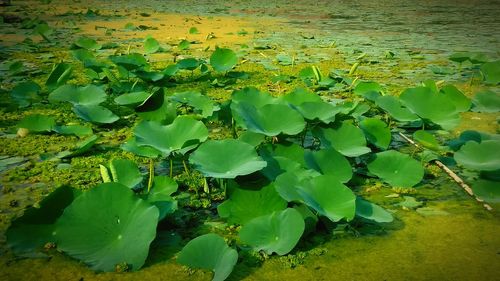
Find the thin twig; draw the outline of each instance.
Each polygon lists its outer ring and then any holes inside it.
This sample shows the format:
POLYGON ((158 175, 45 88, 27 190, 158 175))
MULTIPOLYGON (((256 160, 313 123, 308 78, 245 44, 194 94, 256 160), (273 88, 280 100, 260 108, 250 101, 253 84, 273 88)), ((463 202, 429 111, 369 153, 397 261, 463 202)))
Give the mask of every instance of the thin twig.
MULTIPOLYGON (((476 196, 470 186, 465 183, 460 177, 439 160, 434 160, 434 163, 440 168, 450 177, 472 197, 478 202, 482 204, 485 209, 489 211, 492 211, 493 209, 490 205, 486 203, 481 199, 476 196)), ((397 133, 409 143, 418 148, 422 149, 422 147, 405 135, 402 132, 397 133)))

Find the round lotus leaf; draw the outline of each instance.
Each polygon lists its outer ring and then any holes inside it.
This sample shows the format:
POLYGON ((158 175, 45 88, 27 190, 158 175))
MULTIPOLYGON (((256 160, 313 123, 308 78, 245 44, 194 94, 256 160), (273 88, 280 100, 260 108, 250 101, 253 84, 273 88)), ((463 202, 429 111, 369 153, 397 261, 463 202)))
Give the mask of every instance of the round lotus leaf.
POLYGON ((376 105, 384 110, 396 120, 402 122, 411 122, 418 121, 419 117, 415 114, 405 107, 403 107, 400 101, 397 97, 387 95, 379 97, 375 100, 376 105))
POLYGON ((227 218, 228 222, 232 224, 238 224, 243 225, 252 219, 261 216, 269 214, 273 212, 285 209, 287 205, 286 201, 280 197, 272 183, 258 190, 249 190, 237 187, 231 190, 229 197, 221 204, 217 208, 220 217, 227 218))
POLYGON ((25 117, 19 122, 17 126, 20 128, 24 128, 27 129, 32 132, 49 132, 53 130, 56 125, 55 119, 49 116, 42 115, 38 114, 33 114, 35 115, 29 115, 25 117))
POLYGON ((140 105, 146 101, 152 94, 148 92, 142 91, 140 92, 134 92, 123 94, 119 96, 114 99, 115 103, 119 105, 128 105, 134 107, 140 105))
POLYGON ((366 118, 359 122, 360 129, 362 129, 368 141, 377 147, 385 151, 389 146, 391 142, 391 132, 389 127, 386 123, 379 119, 375 118, 366 118))
POLYGON ((298 191, 304 184, 308 180, 312 178, 321 175, 314 170, 308 169, 304 169, 296 166, 292 169, 283 173, 276 177, 275 184, 276 189, 282 198, 289 202, 296 201, 302 201, 302 197, 298 191))
POLYGON ((436 138, 430 133, 426 131, 422 130, 417 130, 419 131, 415 131, 412 138, 423 146, 429 149, 435 150, 439 150, 440 146, 436 138))
POLYGON ((164 126, 157 122, 153 121, 142 121, 134 130, 134 134, 136 138, 136 144, 139 146, 150 146, 162 152, 164 156, 168 156, 174 152, 183 154, 197 146, 201 142, 205 141, 208 136, 208 131, 204 123, 187 116, 178 116, 171 125, 164 126))
POLYGON ((445 129, 452 129, 457 126, 460 121, 460 116, 458 115, 458 111, 452 100, 446 95, 435 93, 428 87, 417 87, 415 88, 409 88, 403 91, 400 97, 401 102, 411 111, 424 119, 439 125, 445 129))
POLYGON ((16 85, 12 90, 11 95, 13 99, 17 102, 20 107, 26 107, 35 102, 37 102, 42 98, 37 94, 41 91, 41 87, 36 83, 32 81, 26 81, 28 82, 23 82, 16 85))
POLYGON ((500 60, 489 62, 482 64, 481 66, 481 71, 484 76, 484 80, 488 83, 492 84, 496 84, 500 83, 500 60))
POLYGON ((185 91, 187 92, 182 92, 174 94, 171 99, 179 103, 188 105, 192 107, 195 113, 200 114, 204 118, 212 116, 213 112, 219 110, 219 107, 215 105, 215 103, 207 96, 203 95, 199 92, 193 91, 185 91))
POLYGON ((183 69, 192 71, 199 67, 201 64, 200 60, 199 60, 195 58, 184 58, 186 59, 182 59, 177 62, 177 65, 179 69, 183 69))
POLYGON ((230 275, 238 259, 238 255, 237 251, 227 246, 227 245, 223 238, 216 234, 211 233, 200 236, 192 240, 186 244, 179 254, 177 260, 181 264, 194 268, 200 268, 214 271, 214 276, 212 281, 223 281, 230 275))
POLYGON ((45 84, 49 90, 51 90, 55 88, 64 84, 71 76, 71 75, 73 68, 71 65, 64 63, 60 63, 56 65, 56 66, 51 72, 45 83, 45 84))
POLYGON ((419 162, 407 155, 394 150, 390 150, 378 153, 377 153, 375 159, 367 165, 369 172, 377 176, 394 187, 412 187, 421 181, 424 175, 424 169, 419 162))
POLYGON ((148 63, 145 57, 141 54, 135 53, 131 53, 131 54, 115 56, 110 56, 110 60, 117 65, 124 67, 125 69, 130 71, 131 70, 139 68, 148 65, 148 63))
POLYGON ((230 49, 224 48, 217 48, 213 53, 210 58, 210 63, 215 70, 219 72, 224 72, 232 69, 238 62, 238 58, 235 52, 230 49))
POLYGON ((146 145, 141 146, 137 145, 135 137, 132 137, 125 143, 121 145, 121 148, 126 151, 133 153, 140 156, 152 158, 155 158, 161 155, 162 153, 158 150, 150 146, 146 146, 146 145))
POLYGON ((56 223, 55 234, 58 249, 77 259, 81 260, 97 271, 115 271, 116 265, 124 263, 130 266, 132 270, 139 270, 144 263, 149 251, 149 247, 156 235, 156 230, 158 219, 158 209, 154 206, 139 198, 127 187, 117 183, 105 183, 85 192, 74 200, 72 204, 67 207, 56 223))
POLYGON ((225 140, 210 140, 200 145, 198 149, 189 157, 189 162, 194 165, 196 169, 206 176, 217 178, 235 178, 236 176, 247 175, 260 170, 268 164, 258 156, 253 146, 240 140, 230 139, 225 140))
POLYGON ((314 93, 310 92, 303 88, 297 88, 290 93, 282 97, 282 99, 289 103, 293 105, 298 106, 306 102, 321 102, 323 101, 320 96, 314 93))
POLYGON ((102 45, 98 44, 94 39, 86 37, 81 37, 77 39, 74 44, 75 45, 78 47, 88 50, 97 50, 101 49, 102 45))
POLYGON ((479 143, 472 141, 468 142, 460 148, 460 150, 455 153, 454 158, 457 163, 468 169, 474 170, 485 171, 492 171, 500 169, 500 140, 486 140, 479 143))
POLYGON ((73 107, 73 111, 74 111, 76 115, 84 120, 95 123, 108 124, 118 121, 119 117, 105 107, 98 105, 80 105, 78 104, 73 107))
POLYGON ((362 130, 352 124, 348 122, 343 122, 334 128, 319 128, 314 131, 315 136, 319 138, 323 147, 331 147, 333 148, 345 156, 350 157, 354 157, 362 155, 367 153, 372 150, 366 146, 366 140, 362 130))
POLYGON ((255 218, 242 227, 239 234, 242 243, 250 245, 257 251, 263 251, 270 255, 275 252, 279 255, 284 255, 290 252, 298 242, 304 231, 305 227, 305 223, 301 214, 295 209, 288 208, 284 210, 267 215, 255 218))
POLYGON ((300 187, 296 190, 301 197, 303 202, 310 207, 315 210, 321 215, 325 216, 333 222, 336 222, 342 219, 351 220, 355 217, 355 203, 356 197, 351 189, 339 182, 334 176, 326 175, 321 175, 316 177, 302 181, 300 187))
POLYGON ((103 89, 97 86, 93 85, 88 85, 83 87, 79 87, 72 85, 63 85, 50 93, 48 97, 49 101, 54 102, 69 102, 73 104, 84 105, 97 105, 105 101, 106 101, 107 96, 103 89))
POLYGON ((476 93, 476 94, 473 99, 474 106, 473 111, 491 113, 500 112, 500 93, 494 92, 490 90, 486 90, 476 93))
POLYGON ((113 181, 121 184, 126 186, 130 188, 134 188, 135 187, 142 182, 143 178, 136 163, 134 161, 126 159, 114 159, 110 161, 109 167, 112 177, 113 177, 113 181))
POLYGON ((239 116, 234 118, 236 120, 240 120, 239 125, 248 130, 256 133, 260 133, 269 136, 275 136, 280 134, 295 135, 303 131, 305 127, 305 122, 300 113, 286 105, 282 104, 268 104, 261 107, 257 108, 251 104, 243 102, 241 102, 232 107, 233 114, 239 116), (282 121, 286 119, 286 123, 282 121))
POLYGON ((448 98, 448 100, 452 102, 458 112, 464 112, 469 110, 472 104, 471 100, 467 97, 459 90, 454 86, 452 85, 445 85, 440 89, 440 93, 448 98))
POLYGON ((472 188, 474 192, 475 195, 479 198, 487 202, 494 203, 500 203, 500 182, 496 181, 483 180, 481 179, 472 183, 472 188))
POLYGON ((235 104, 242 102, 250 103, 256 107, 259 108, 267 104, 277 103, 281 103, 281 100, 273 97, 268 93, 259 91, 256 87, 246 87, 240 90, 236 90, 232 93, 231 100, 231 108, 235 104))
POLYGON ((54 127, 54 131, 60 134, 67 135, 75 135, 79 137, 82 137, 93 134, 93 132, 92 128, 88 126, 76 125, 66 125, 68 126, 62 125, 64 126, 56 126, 54 127))
POLYGON ((357 197, 356 202, 356 216, 358 216, 366 219, 375 221, 380 223, 384 223, 393 222, 393 215, 381 207, 375 204, 357 197))
POLYGON ((150 36, 149 36, 144 40, 144 44, 143 46, 145 53, 150 54, 156 53, 156 52, 160 50, 160 45, 158 41, 152 37, 150 36))
POLYGON ((339 181, 344 183, 348 181, 352 178, 352 168, 348 160, 341 154, 334 149, 330 148, 331 149, 324 149, 317 151, 308 151, 305 156, 305 159, 308 167, 317 171, 325 175, 330 175, 334 177, 339 181))
POLYGON ((359 82, 356 86, 353 91, 354 94, 358 95, 370 100, 374 100, 378 98, 383 91, 383 90, 380 84, 376 82, 370 82, 359 82))

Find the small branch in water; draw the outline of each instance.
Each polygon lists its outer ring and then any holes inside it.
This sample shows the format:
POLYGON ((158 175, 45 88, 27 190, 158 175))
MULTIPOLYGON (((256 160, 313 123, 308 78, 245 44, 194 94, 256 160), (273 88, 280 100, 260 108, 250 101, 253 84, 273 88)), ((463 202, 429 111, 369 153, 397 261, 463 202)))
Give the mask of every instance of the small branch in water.
MULTIPOLYGON (((468 185, 455 173, 439 160, 434 160, 434 163, 440 168, 451 178, 463 189, 472 197, 478 202, 482 204, 485 209, 489 211, 492 211, 493 209, 490 205, 486 203, 475 195, 469 185, 468 185)), ((422 147, 405 135, 403 133, 399 132, 398 134, 408 142, 417 148, 422 148, 422 147)))

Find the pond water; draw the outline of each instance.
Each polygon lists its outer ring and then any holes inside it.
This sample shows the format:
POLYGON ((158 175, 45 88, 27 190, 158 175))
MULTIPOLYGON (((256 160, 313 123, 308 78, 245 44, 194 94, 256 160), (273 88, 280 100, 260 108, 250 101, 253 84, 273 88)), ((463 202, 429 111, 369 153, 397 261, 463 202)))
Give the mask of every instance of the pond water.
MULTIPOLYGON (((94 38, 100 43, 116 43, 121 53, 129 49, 139 50, 148 34, 171 49, 151 56, 150 61, 162 68, 172 61, 191 56, 207 57, 206 48, 227 47, 245 54, 237 69, 250 73, 252 77, 236 87, 254 86, 280 96, 302 83, 273 83, 269 78, 278 75, 296 75, 304 66, 315 65, 326 75, 333 69, 349 70, 361 55, 366 57, 356 71, 361 79, 380 82, 392 96, 427 79, 454 83, 469 98, 484 87, 467 67, 448 60, 448 56, 458 51, 480 52, 494 59, 500 56, 500 1, 308 1, 290 4, 285 1, 152 1, 14 1, 11 6, 0 7, 4 23, 0 24, 0 38, 2 73, 12 60, 22 61, 26 69, 21 74, 43 84, 52 64, 71 57, 68 51, 71 42, 83 35, 94 38), (54 29, 48 42, 28 28, 20 28, 20 21, 37 17, 46 21, 54 29), (184 38, 192 41, 189 53, 177 50, 175 45, 184 38), (26 42, 26 37, 43 47, 36 49, 26 42), (443 74, 432 70, 433 65, 450 71, 443 74), (190 27, 196 27, 199 33, 189 33, 190 27), (134 28, 124 28, 131 22, 134 28)), ((334 227, 328 223, 303 239, 290 254, 280 257, 242 257, 227 280, 500 280, 500 204, 491 204, 493 210, 489 211, 469 196, 443 172, 436 172, 435 177, 429 177, 408 192, 398 192, 369 180, 361 180, 352 185, 356 192, 389 210, 396 219, 390 224, 341 224, 334 227)), ((72 147, 78 138, 52 135, 29 135, 23 138, 16 136, 15 124, 27 114, 39 113, 55 116, 58 122, 75 118, 69 107, 43 104, 23 110, 12 110, 8 100, 0 102, 0 156, 18 156, 22 159, 0 172, 0 239, 1 245, 0 280, 211 280, 212 272, 188 269, 176 263, 175 256, 193 234, 220 229, 221 222, 199 210, 191 231, 177 231, 167 227, 160 232, 168 236, 174 232, 177 239, 156 241, 144 266, 140 271, 123 273, 95 273, 82 263, 52 250, 48 258, 18 258, 7 248, 5 233, 12 219, 21 215, 27 206, 31 206, 59 184, 70 184, 85 188, 100 181, 99 166, 114 157, 133 157, 120 150, 111 150, 132 134, 128 122, 117 128, 108 125, 101 129, 101 149, 94 154, 76 157, 68 163, 42 161, 44 153, 56 153, 72 147), (68 171, 63 164, 71 164, 68 171)), ((472 129, 498 135, 498 113, 466 112, 458 127, 447 133, 441 132, 446 139, 472 129)), ((230 98, 232 87, 211 88, 198 80, 191 84, 176 86, 175 92, 198 87, 214 100, 223 101, 230 98)), ((5 75, 2 79, 2 99, 18 79, 5 75)), ((214 139, 228 133, 225 129, 211 128, 214 139)), ((114 48, 98 51, 104 56, 114 54, 114 48)), ((138 160, 144 169, 148 161, 138 160)), ((72 82, 83 83, 78 76, 72 82)), ((166 173, 166 167, 156 168, 166 173)))

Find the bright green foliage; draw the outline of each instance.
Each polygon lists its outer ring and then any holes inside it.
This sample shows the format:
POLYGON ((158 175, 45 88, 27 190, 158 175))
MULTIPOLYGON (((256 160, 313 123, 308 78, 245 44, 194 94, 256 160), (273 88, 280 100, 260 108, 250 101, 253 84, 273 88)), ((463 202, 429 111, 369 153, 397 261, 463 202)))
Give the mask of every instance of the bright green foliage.
POLYGON ((184 58, 186 59, 182 59, 177 62, 177 65, 179 69, 184 69, 192 71, 199 67, 201 64, 200 60, 199 60, 195 58, 184 58))
POLYGON ((41 88, 38 84, 32 81, 26 81, 28 82, 23 82, 16 85, 12 90, 11 95, 14 100, 18 103, 19 107, 26 107, 32 104, 37 102, 41 99, 39 95, 41 88))
POLYGON ((51 242, 55 242, 53 235, 55 221, 60 217, 64 210, 81 192, 68 186, 62 186, 49 194, 39 203, 39 207, 31 207, 26 210, 22 216, 12 221, 10 226, 6 233, 7 244, 16 254, 24 256, 36 256, 38 251, 42 251, 45 244, 51 242))
POLYGON ((191 27, 189 30, 189 34, 199 34, 199 32, 197 28, 195 27, 191 27))
POLYGON ((238 259, 238 255, 237 251, 227 246, 227 245, 223 238, 216 234, 210 233, 198 237, 187 243, 179 254, 177 260, 180 264, 194 268, 200 268, 214 271, 214 276, 212 281, 223 281, 230 275, 238 259))
POLYGON ((81 260, 97 271, 115 271, 117 264, 125 263, 131 266, 131 270, 139 270, 144 263, 149 251, 149 246, 156 235, 156 228, 158 220, 158 209, 138 197, 127 187, 117 183, 104 183, 88 191, 84 192, 69 205, 56 223, 54 234, 58 249, 77 259, 81 260))
POLYGON ((177 201, 171 197, 172 193, 176 192, 178 188, 177 183, 172 179, 166 176, 155 176, 153 181, 153 185, 151 189, 147 194, 144 199, 158 208, 159 212, 159 220, 161 220, 170 214, 177 210, 177 201))
POLYGON ((339 111, 339 109, 333 105, 324 101, 317 95, 309 92, 303 89, 297 89, 289 94, 284 96, 283 99, 290 104, 294 108, 301 113, 304 118, 310 120, 315 120, 317 119, 327 124, 335 121, 335 116, 339 111))
POLYGON ((334 176, 326 175, 322 175, 302 182, 301 187, 297 189, 298 194, 302 197, 303 202, 310 207, 315 210, 321 215, 325 216, 335 223, 343 219, 352 220, 355 214, 355 195, 349 188, 338 181, 334 176))
POLYGON ((216 49, 212 54, 210 58, 210 63, 211 65, 216 71, 221 72, 225 72, 230 70, 234 67, 235 67, 238 62, 238 58, 235 52, 230 49, 224 48, 216 48, 216 49))
POLYGON ((102 45, 98 44, 94 39, 86 37, 79 37, 74 43, 74 45, 80 48, 86 49, 89 50, 97 50, 101 49, 102 45))
POLYGON ((170 98, 173 100, 181 104, 189 106, 193 108, 194 112, 200 115, 205 118, 212 116, 213 112, 219 110, 219 107, 207 96, 203 95, 199 92, 193 91, 188 91, 184 92, 176 93, 170 98))
POLYGON ((454 86, 452 85, 445 85, 440 89, 440 93, 447 97, 450 102, 455 106, 456 110, 460 112, 464 112, 469 110, 472 104, 470 99, 466 97, 463 93, 454 86))
POLYGON ((426 148, 434 150, 439 150, 440 146, 434 135, 426 131, 422 130, 417 130, 419 131, 415 131, 413 135, 413 139, 426 148))
POLYGON ((92 135, 87 138, 76 143, 75 147, 73 150, 69 151, 64 151, 60 152, 57 156, 60 158, 68 158, 80 155, 85 153, 93 147, 99 139, 100 138, 96 135, 92 135))
POLYGON ((234 178, 241 175, 247 175, 260 170, 268 164, 258 156, 253 146, 239 140, 229 139, 225 140, 210 140, 202 144, 189 158, 190 163, 194 165, 196 169, 206 176, 217 178, 234 178))
POLYGON ((137 69, 145 66, 149 64, 148 63, 146 59, 142 54, 136 53, 131 53, 131 54, 115 56, 110 56, 110 60, 117 65, 124 67, 125 69, 130 71, 131 70, 137 69))
POLYGON ((103 89, 95 85, 90 85, 79 87, 72 85, 63 85, 50 93, 48 98, 50 102, 69 102, 73 104, 77 104, 86 106, 91 105, 97 105, 105 101, 106 101, 107 96, 103 89))
POLYGON ((56 124, 54 118, 48 116, 37 114, 33 115, 29 115, 24 118, 18 123, 18 127, 21 128, 25 128, 32 132, 51 132, 54 128, 56 124))
POLYGON ((331 147, 333 148, 345 156, 350 157, 354 157, 362 155, 367 153, 371 151, 370 148, 366 147, 366 140, 362 130, 352 124, 352 123, 344 121, 333 128, 319 128, 313 131, 314 135, 320 139, 322 147, 331 147))
POLYGON ((500 83, 500 60, 489 62, 482 64, 481 66, 481 71, 484 76, 485 83, 486 82, 490 84, 496 84, 500 83))
POLYGON ((291 169, 281 174, 276 178, 275 183, 276 189, 282 198, 289 202, 295 201, 300 203, 303 199, 299 193, 298 190, 306 185, 309 180, 320 175, 319 173, 314 170, 300 168, 296 167, 295 169, 291 169))
POLYGON ((125 159, 112 159, 109 164, 109 169, 111 173, 113 181, 119 183, 132 189, 142 182, 143 178, 135 162, 131 160, 125 159))
POLYGON ((460 121, 460 117, 458 114, 462 110, 457 109, 454 102, 446 95, 433 92, 429 87, 417 87, 415 88, 409 88, 403 91, 400 97, 401 102, 411 111, 423 119, 427 120, 439 125, 445 129, 451 129, 458 125, 460 121))
POLYGON ((129 139, 126 143, 122 144, 121 148, 126 151, 128 151, 140 156, 152 158, 155 158, 162 154, 161 151, 158 150, 150 146, 141 146, 137 145, 137 143, 135 137, 129 139))
POLYGON ((75 135, 79 137, 83 137, 89 135, 91 135, 93 132, 92 128, 88 126, 76 125, 67 125, 65 126, 56 126, 52 129, 56 132, 60 134, 67 135, 71 135, 71 134, 75 135))
POLYGON ((398 121, 403 122, 411 122, 419 120, 418 116, 403 106, 398 98, 393 96, 383 96, 378 98, 374 101, 378 106, 387 112, 392 117, 398 121))
POLYGON ((484 90, 475 94, 474 98, 473 99, 474 106, 473 111, 492 113, 499 112, 500 110, 500 93, 489 90, 484 90))
POLYGON ((389 146, 391 142, 391 133, 390 129, 386 123, 381 120, 377 118, 365 118, 359 122, 359 125, 366 137, 368 141, 377 147, 385 151, 389 146))
POLYGON ((161 151, 164 156, 168 156, 174 153, 184 154, 188 151, 193 149, 200 143, 206 140, 208 136, 208 131, 205 125, 201 122, 187 116, 178 116, 171 125, 164 126, 157 122, 151 121, 142 121, 134 130, 134 134, 136 138, 136 144, 139 146, 149 146, 161 151))
POLYGON ((468 169, 474 170, 485 171, 492 171, 500 169, 500 140, 486 140, 479 143, 472 141, 468 142, 460 148, 460 150, 455 153, 454 157, 457 163, 468 169))
POLYGON ((120 118, 108 109, 102 106, 98 105, 84 105, 76 104, 73 108, 73 112, 79 117, 87 121, 95 123, 106 124, 112 123, 118 120, 120 118))
POLYGON ((251 104, 243 102, 240 102, 232 105, 233 114, 238 116, 237 120, 242 120, 237 124, 250 131, 263 134, 269 136, 275 136, 280 134, 295 135, 301 132, 305 127, 305 122, 300 113, 299 113, 286 105, 280 104, 268 104, 258 108, 251 104), (286 123, 282 121, 286 119, 286 123))
POLYGON ((383 94, 383 89, 379 83, 370 81, 371 82, 359 82, 356 86, 353 91, 354 94, 358 95, 370 100, 374 100, 379 97, 382 92, 383 94))
POLYGON ((480 179, 472 183, 472 188, 474 192, 475 195, 481 199, 487 202, 494 203, 500 203, 500 182, 496 181, 492 181, 480 179))
POLYGON ((45 84, 49 90, 52 89, 56 88, 62 85, 71 77, 72 69, 73 69, 71 65, 64 63, 58 63, 54 68, 47 79, 45 84))
POLYGON ((189 49, 191 43, 190 42, 186 40, 182 40, 178 45, 178 49, 181 50, 185 50, 189 49))
POLYGON ((255 251, 263 251, 269 254, 275 252, 279 255, 284 255, 290 252, 298 242, 304 231, 305 225, 302 215, 295 209, 288 208, 282 211, 255 218, 244 225, 240 231, 240 238, 243 243, 252 246, 255 251))
POLYGON ((158 52, 160 49, 160 45, 158 41, 152 37, 150 36, 149 36, 144 40, 144 44, 143 46, 145 53, 150 54, 152 54, 158 52))
POLYGON ((375 204, 360 198, 361 197, 356 197, 356 216, 358 216, 366 219, 375 221, 381 223, 387 223, 393 221, 393 216, 387 211, 381 207, 375 204))
POLYGON ((257 190, 243 188, 238 186, 234 186, 230 189, 227 190, 229 194, 228 199, 218 206, 217 209, 220 217, 227 218, 228 222, 232 224, 237 224, 244 225, 249 221, 254 218, 272 213, 272 212, 282 210, 286 208, 287 202, 281 198, 275 189, 274 185, 270 184, 257 190))
POLYGON ((377 153, 375 159, 367 165, 369 171, 394 187, 412 187, 421 181, 424 175, 424 169, 420 163, 407 155, 394 150, 389 150, 383 152, 377 153))
POLYGON ((119 96, 114 99, 115 103, 119 104, 120 105, 127 105, 132 107, 136 107, 144 103, 152 94, 148 92, 142 91, 138 92, 136 92, 126 93, 119 96))
POLYGON ((317 171, 325 175, 329 175, 336 179, 337 181, 345 183, 351 179, 353 173, 352 168, 348 160, 341 154, 332 148, 316 151, 306 151, 305 158, 308 167, 317 171))

